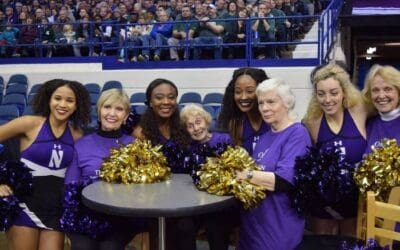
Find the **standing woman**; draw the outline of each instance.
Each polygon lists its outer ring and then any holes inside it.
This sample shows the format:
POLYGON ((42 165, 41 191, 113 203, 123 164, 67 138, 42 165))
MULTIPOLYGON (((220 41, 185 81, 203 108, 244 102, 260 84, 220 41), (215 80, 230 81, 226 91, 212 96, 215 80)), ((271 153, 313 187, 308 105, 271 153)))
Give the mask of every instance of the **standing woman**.
POLYGON ((257 98, 255 92, 257 85, 268 78, 264 70, 253 68, 240 68, 234 71, 233 76, 225 91, 221 111, 218 120, 220 127, 228 130, 236 145, 239 145, 243 147, 251 154, 261 135, 269 130, 269 126, 264 122, 257 108, 257 98))
POLYGON ((293 186, 295 170, 295 159, 305 153, 307 148, 311 143, 307 130, 301 123, 295 121, 294 107, 295 103, 295 98, 289 86, 280 79, 269 79, 260 84, 257 88, 256 93, 258 100, 258 107, 264 121, 272 128, 261 136, 259 142, 254 149, 253 156, 257 164, 261 166, 262 170, 256 171, 237 171, 237 180, 247 180, 254 184, 264 187, 267 191, 266 197, 258 207, 243 211, 241 215, 239 250, 260 250, 295 249, 302 239, 304 228, 304 220, 290 204, 289 193, 293 186))
MULTIPOLYGON (((318 69, 312 77, 313 91, 312 97, 305 117, 303 121, 308 129, 314 144, 320 144, 322 148, 333 147, 338 147, 347 162, 354 165, 362 160, 362 156, 365 150, 366 144, 366 133, 365 126, 367 115, 367 111, 363 102, 360 91, 353 85, 347 72, 340 66, 333 64, 329 64, 318 69)), ((355 236, 358 198, 358 190, 355 188, 339 202, 330 206, 320 207, 311 212, 311 221, 310 225, 313 232, 320 234, 337 234, 349 236, 355 236)))
MULTIPOLYGON (((117 89, 110 89, 102 93, 97 103, 97 112, 100 125, 97 131, 82 138, 75 143, 75 154, 71 165, 68 169, 65 179, 65 184, 75 183, 85 185, 90 183, 99 179, 100 168, 105 158, 109 156, 111 149, 115 149, 133 142, 134 138, 123 133, 121 127, 128 117, 130 106, 129 98, 123 90, 117 89)), ((112 231, 102 238, 92 238, 88 235, 75 233, 71 233, 69 236, 71 240, 71 250, 94 250, 98 249, 117 250, 123 250, 127 244, 134 236, 134 231, 139 231, 135 226, 135 221, 115 216, 108 216, 107 218, 112 224, 112 231)))
MULTIPOLYGON (((90 115, 90 105, 88 93, 82 84, 74 81, 55 79, 47 82, 42 85, 33 102, 33 110, 36 116, 23 116, 15 119, 4 125, 0 126, 0 142, 15 137, 19 137, 20 142, 21 160, 32 170, 33 180, 33 192, 20 203, 22 210, 14 221, 12 227, 6 232, 9 249, 47 249, 51 250, 63 249, 64 235, 60 230, 59 220, 62 212, 61 203, 65 171, 71 163, 74 150, 74 141, 82 136, 81 128, 89 123, 90 115)), ((12 194, 12 190, 6 185, 0 185, 0 196, 6 196, 12 194)))
POLYGON ((400 102, 399 104, 400 96, 400 73, 396 68, 389 66, 374 65, 370 70, 366 78, 364 88, 362 92, 369 106, 378 114, 370 119, 367 124, 367 142, 368 146, 366 152, 371 153, 371 146, 378 146, 380 140, 384 138, 397 139, 397 143, 400 144, 400 102))

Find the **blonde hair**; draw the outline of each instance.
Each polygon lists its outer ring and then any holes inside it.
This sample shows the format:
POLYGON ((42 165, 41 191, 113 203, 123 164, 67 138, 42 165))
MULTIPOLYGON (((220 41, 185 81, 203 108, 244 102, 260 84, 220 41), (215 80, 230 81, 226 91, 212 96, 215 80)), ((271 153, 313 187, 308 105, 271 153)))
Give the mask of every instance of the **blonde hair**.
POLYGON ((376 64, 371 67, 365 79, 364 87, 362 91, 362 95, 370 110, 374 111, 376 113, 377 111, 375 107, 372 103, 371 96, 371 87, 373 79, 378 75, 383 78, 385 82, 394 86, 400 94, 400 71, 393 67, 388 65, 384 65, 384 66, 377 64, 376 64))
POLYGON ((312 77, 311 81, 313 86, 313 90, 311 99, 309 103, 308 108, 304 120, 305 122, 321 117, 323 113, 323 111, 317 99, 316 95, 317 85, 320 81, 332 78, 339 82, 340 85, 344 94, 343 105, 344 108, 350 108, 358 104, 363 102, 362 97, 360 92, 351 81, 349 75, 346 70, 339 66, 335 64, 328 64, 315 71, 315 73, 312 77))
POLYGON ((187 104, 180 112, 180 119, 182 124, 185 125, 188 120, 190 116, 199 116, 203 118, 209 126, 211 124, 212 118, 211 114, 205 110, 200 105, 194 104, 187 104))
POLYGON ((129 114, 130 110, 130 102, 129 98, 125 92, 123 90, 113 88, 115 89, 110 89, 103 92, 102 93, 98 100, 96 105, 96 109, 98 117, 102 116, 100 115, 101 109, 104 105, 118 103, 116 102, 122 103, 127 114, 129 114))
POLYGON ((288 109, 288 115, 290 119, 294 120, 297 116, 294 110, 295 104, 295 97, 290 87, 284 80, 276 78, 273 78, 266 80, 259 84, 256 89, 256 93, 257 99, 263 93, 264 93, 268 91, 275 91, 280 97, 283 101, 285 105, 288 109))
POLYGON ((65 24, 63 27, 63 32, 66 33, 73 32, 73 26, 70 24, 65 24))

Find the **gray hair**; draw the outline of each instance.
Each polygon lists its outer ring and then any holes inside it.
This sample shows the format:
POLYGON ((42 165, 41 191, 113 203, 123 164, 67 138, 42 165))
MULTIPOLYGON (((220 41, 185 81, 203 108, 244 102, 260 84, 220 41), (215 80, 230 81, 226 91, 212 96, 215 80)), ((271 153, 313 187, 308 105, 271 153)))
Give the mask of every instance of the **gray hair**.
POLYGON ((285 106, 288 108, 288 112, 289 118, 295 120, 297 116, 296 112, 294 111, 295 103, 295 96, 292 91, 290 87, 284 80, 277 78, 273 78, 266 80, 259 84, 256 89, 256 94, 258 98, 262 93, 264 93, 270 91, 275 91, 280 97, 283 101, 285 106))

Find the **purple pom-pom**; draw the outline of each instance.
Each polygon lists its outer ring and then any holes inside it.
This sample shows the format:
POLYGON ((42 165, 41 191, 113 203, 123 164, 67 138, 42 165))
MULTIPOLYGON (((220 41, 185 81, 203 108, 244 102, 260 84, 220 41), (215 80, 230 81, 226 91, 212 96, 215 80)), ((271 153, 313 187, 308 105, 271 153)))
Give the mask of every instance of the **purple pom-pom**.
POLYGON ((174 141, 173 140, 169 140, 163 145, 162 149, 163 155, 166 157, 168 166, 171 168, 171 172, 174 173, 188 173, 191 171, 186 163, 189 156, 188 152, 174 141))
MULTIPOLYGON (((81 194, 82 190, 86 185, 82 184, 73 183, 65 185, 63 204, 64 209, 62 217, 60 219, 61 228, 65 231, 69 233, 79 233, 88 235, 93 238, 98 238, 104 236, 110 229, 110 223, 104 219, 104 215, 102 215, 85 207, 81 201, 81 194)), ((90 185, 90 182, 85 183, 90 185)))
POLYGON ((0 163, 0 184, 5 184, 9 186, 13 192, 13 195, 8 196, 4 197, 0 197, 0 231, 6 230, 12 225, 13 221, 22 209, 19 206, 19 199, 31 192, 33 183, 31 171, 25 164, 20 161, 7 161, 0 163))
POLYGON ((296 173, 294 178, 295 186, 291 195, 293 205, 299 213, 303 213, 306 211, 310 211, 314 208, 316 204, 323 206, 323 207, 340 201, 343 197, 351 192, 356 188, 352 176, 354 169, 354 165, 347 162, 341 153, 340 149, 333 147, 324 149, 319 146, 308 147, 308 150, 306 154, 296 159, 295 168, 296 173))

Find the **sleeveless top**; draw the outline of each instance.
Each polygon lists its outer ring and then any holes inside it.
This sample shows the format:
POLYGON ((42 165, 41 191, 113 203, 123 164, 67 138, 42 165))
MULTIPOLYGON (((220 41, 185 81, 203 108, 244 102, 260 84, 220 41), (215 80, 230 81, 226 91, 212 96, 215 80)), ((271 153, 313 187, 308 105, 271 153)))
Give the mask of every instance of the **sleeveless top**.
POLYGON ((242 142, 242 147, 246 149, 250 156, 251 154, 252 156, 253 151, 259 140, 260 136, 266 132, 270 129, 270 126, 263 121, 262 122, 260 127, 258 131, 255 130, 252 126, 247 116, 246 115, 243 121, 242 142))
POLYGON ((353 165, 361 160, 367 144, 366 139, 363 138, 356 125, 348 110, 345 108, 344 113, 343 123, 339 132, 336 134, 331 130, 327 122, 325 114, 321 120, 320 128, 318 133, 317 142, 321 144, 323 148, 334 146, 338 146, 346 160, 353 165))

